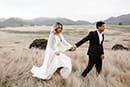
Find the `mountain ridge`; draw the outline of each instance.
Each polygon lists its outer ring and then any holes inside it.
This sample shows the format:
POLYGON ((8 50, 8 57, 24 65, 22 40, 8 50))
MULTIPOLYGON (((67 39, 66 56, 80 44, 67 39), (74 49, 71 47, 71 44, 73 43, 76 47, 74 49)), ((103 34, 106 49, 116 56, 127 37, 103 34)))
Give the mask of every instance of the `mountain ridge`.
MULTIPOLYGON (((64 24, 65 25, 84 25, 95 24, 88 21, 83 20, 79 20, 75 21, 67 18, 56 17, 58 18, 41 17, 36 18, 29 20, 24 19, 16 17, 11 17, 7 19, 3 18, 0 18, 0 28, 5 27, 13 27, 28 26, 36 26, 34 25, 38 26, 47 25, 51 25, 55 23, 56 22, 60 22, 64 24)), ((116 24, 130 25, 130 14, 124 14, 126 15, 122 15, 115 17, 110 17, 107 19, 103 21, 107 24, 114 24, 118 25, 116 24)))

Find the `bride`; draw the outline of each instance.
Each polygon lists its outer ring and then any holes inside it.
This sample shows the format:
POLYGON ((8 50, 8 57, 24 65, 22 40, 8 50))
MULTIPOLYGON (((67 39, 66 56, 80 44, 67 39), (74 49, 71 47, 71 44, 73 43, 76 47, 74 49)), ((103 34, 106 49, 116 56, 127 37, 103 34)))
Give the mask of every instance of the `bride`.
POLYGON ((63 78, 67 78, 70 74, 72 69, 71 61, 69 57, 68 57, 64 54, 62 53, 68 50, 72 51, 72 47, 73 48, 64 38, 62 34, 63 25, 59 22, 56 22, 50 32, 50 33, 46 49, 44 59, 43 65, 40 67, 33 66, 31 70, 32 74, 33 72, 33 77, 37 77, 41 79, 47 80, 51 79, 52 75, 55 73, 56 73, 60 74, 63 78))

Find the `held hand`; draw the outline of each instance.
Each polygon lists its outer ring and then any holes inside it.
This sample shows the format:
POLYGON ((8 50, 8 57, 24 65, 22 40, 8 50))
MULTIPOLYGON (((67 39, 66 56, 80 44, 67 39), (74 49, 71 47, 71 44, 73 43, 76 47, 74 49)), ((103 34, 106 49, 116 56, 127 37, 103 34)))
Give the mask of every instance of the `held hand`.
POLYGON ((76 49, 76 47, 72 47, 68 50, 71 51, 75 51, 76 49))
POLYGON ((76 51, 76 47, 74 47, 73 46, 72 51, 76 51))

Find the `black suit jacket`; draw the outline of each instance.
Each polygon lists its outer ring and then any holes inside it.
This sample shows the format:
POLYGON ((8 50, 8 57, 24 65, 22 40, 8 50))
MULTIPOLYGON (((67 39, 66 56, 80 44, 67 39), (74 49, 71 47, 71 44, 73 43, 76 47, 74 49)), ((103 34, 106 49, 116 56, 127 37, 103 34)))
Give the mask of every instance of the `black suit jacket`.
POLYGON ((85 37, 75 44, 77 47, 78 47, 84 43, 89 40, 89 48, 87 54, 90 55, 96 55, 94 56, 99 55, 105 54, 104 53, 103 46, 104 36, 103 34, 103 39, 100 45, 99 43, 99 39, 98 32, 96 31, 90 31, 92 32, 88 32, 90 33, 85 37))

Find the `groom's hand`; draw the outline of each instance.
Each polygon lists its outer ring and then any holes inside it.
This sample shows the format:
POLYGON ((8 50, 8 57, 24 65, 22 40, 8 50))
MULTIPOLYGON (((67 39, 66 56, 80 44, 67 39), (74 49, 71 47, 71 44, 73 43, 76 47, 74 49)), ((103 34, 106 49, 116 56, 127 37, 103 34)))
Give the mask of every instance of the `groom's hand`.
POLYGON ((76 49, 76 47, 73 47, 72 51, 75 51, 76 49))

